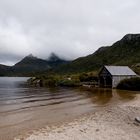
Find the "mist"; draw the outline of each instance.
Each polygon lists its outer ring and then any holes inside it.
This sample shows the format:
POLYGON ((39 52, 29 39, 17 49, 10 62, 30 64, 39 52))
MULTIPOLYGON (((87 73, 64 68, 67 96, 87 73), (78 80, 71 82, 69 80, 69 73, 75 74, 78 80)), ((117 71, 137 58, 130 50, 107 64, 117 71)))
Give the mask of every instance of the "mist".
POLYGON ((109 1, 103 0, 39 0, 41 1, 35 0, 1 0, 0 3, 0 63, 3 64, 12 65, 27 55, 31 53, 36 56, 45 59, 53 52, 59 56, 68 60, 72 60, 76 58, 90 54, 95 52, 99 47, 112 45, 114 42, 122 38, 125 34, 130 33, 139 33, 140 31, 139 25, 140 19, 140 7, 139 9, 140 1, 138 0, 107 0, 109 1))

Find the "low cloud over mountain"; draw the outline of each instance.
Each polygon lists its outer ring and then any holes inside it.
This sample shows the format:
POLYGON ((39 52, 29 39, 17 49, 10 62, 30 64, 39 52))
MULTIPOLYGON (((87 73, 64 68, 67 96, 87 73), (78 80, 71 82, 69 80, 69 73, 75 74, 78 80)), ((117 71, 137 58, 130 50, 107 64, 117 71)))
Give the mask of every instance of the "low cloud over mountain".
POLYGON ((140 1, 138 0, 97 0, 33 0, 5 0, 0 2, 0 63, 7 64, 11 65, 14 64, 22 58, 32 52, 36 56, 45 59, 53 52, 64 58, 68 59, 72 59, 92 53, 96 50, 101 46, 106 45, 111 45, 111 43, 120 38, 124 35, 128 33, 133 33, 140 32, 139 24, 140 18, 140 7, 139 9, 140 1))

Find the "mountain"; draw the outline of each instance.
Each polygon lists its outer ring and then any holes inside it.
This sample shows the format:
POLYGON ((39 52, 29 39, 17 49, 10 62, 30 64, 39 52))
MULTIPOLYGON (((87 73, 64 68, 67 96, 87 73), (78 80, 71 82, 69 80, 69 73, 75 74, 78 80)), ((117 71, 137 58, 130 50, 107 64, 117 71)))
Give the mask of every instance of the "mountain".
POLYGON ((25 57, 19 62, 15 64, 16 65, 9 67, 11 66, 0 65, 0 76, 32 76, 37 74, 40 73, 44 72, 50 69, 54 68, 59 65, 68 63, 68 61, 64 60, 59 58, 56 54, 52 53, 48 59, 46 60, 41 59, 36 57, 31 54, 25 57))
POLYGON ((48 64, 53 68, 54 68, 63 64, 66 64, 70 62, 71 61, 65 60, 63 59, 58 56, 54 53, 51 53, 51 54, 47 60, 48 64))
POLYGON ((70 63, 67 64, 56 68, 55 71, 59 73, 73 73, 86 72, 99 70, 103 65, 127 65, 131 67, 137 71, 140 72, 140 34, 127 34, 120 40, 115 43, 111 46, 102 47, 100 48, 94 53, 85 57, 82 57, 75 60, 70 63))
POLYGON ((31 74, 37 72, 44 71, 50 68, 50 67, 47 61, 36 57, 31 54, 29 55, 24 58, 19 62, 17 63, 11 68, 14 74, 15 73, 17 75, 22 75, 31 74))

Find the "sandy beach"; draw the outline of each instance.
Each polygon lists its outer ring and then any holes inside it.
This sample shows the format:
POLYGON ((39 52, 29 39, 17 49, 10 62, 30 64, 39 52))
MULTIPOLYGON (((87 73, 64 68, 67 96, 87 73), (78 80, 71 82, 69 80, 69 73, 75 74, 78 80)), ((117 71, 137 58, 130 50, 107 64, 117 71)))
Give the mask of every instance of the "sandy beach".
POLYGON ((140 117, 140 102, 139 100, 135 100, 123 104, 111 106, 108 106, 101 108, 90 114, 85 115, 81 117, 70 122, 65 122, 62 124, 41 129, 25 136, 20 136, 14 139, 17 140, 139 140, 140 138, 140 123, 135 122, 135 117, 140 117))

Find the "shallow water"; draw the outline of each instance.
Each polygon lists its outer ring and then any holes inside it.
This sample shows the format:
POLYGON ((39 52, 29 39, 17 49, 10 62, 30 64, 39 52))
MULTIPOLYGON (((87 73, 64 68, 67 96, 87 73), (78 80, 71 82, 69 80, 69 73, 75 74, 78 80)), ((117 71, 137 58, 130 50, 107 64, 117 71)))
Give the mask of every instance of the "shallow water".
POLYGON ((93 89, 91 90, 80 88, 75 89, 71 88, 56 88, 52 89, 40 88, 31 88, 26 85, 27 78, 3 77, 5 78, 0 78, 0 140, 10 140, 14 137, 18 135, 23 134, 33 129, 37 129, 45 126, 51 124, 56 123, 75 118, 84 114, 89 113, 94 111, 98 108, 105 106, 120 104, 123 102, 128 102, 140 98, 138 93, 140 92, 123 91, 108 89, 93 89))

